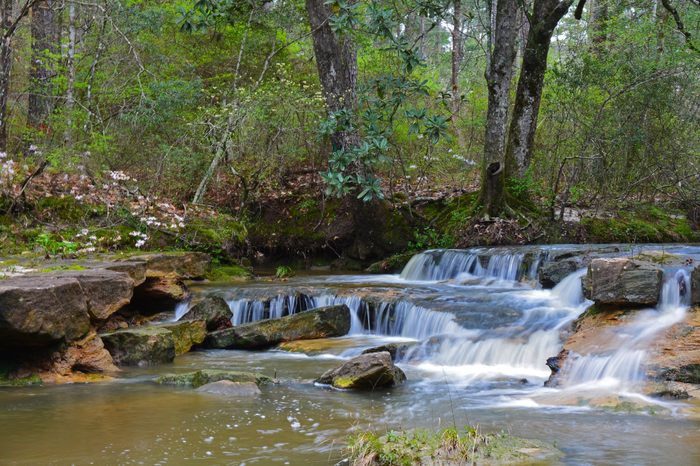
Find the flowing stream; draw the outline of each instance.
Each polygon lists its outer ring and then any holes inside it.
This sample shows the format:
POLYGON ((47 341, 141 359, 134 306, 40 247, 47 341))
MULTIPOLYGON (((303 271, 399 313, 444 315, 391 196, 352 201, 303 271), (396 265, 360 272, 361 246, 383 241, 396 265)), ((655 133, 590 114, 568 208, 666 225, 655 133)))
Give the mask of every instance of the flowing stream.
MULTIPOLYGON (((570 357, 562 371, 562 385, 556 389, 543 387, 551 372, 544 361, 558 354, 571 323, 588 307, 580 287, 585 268, 568 276, 552 290, 541 290, 536 283, 538 267, 559 251, 558 247, 519 248, 430 251, 413 257, 400 275, 313 275, 296 277, 286 282, 256 281, 239 285, 195 285, 195 294, 221 294, 232 308, 234 325, 301 312, 319 306, 344 303, 353 311, 349 336, 312 342, 303 353, 274 350, 259 352, 215 350, 197 351, 178 357, 172 365, 127 369, 116 382, 86 386, 35 387, 0 390, 0 464, 318 464, 331 465, 343 457, 342 446, 351 433, 365 429, 462 426, 470 422, 490 431, 506 430, 515 435, 553 442, 564 452, 564 464, 650 464, 683 465, 700 464, 700 420, 685 412, 699 412, 691 403, 650 400, 639 393, 649 344, 660 332, 686 317, 691 281, 685 268, 667 269, 658 309, 643 310, 609 336, 610 351, 570 357), (402 345, 397 362, 409 378, 403 386, 371 393, 342 392, 314 386, 310 381, 366 348, 392 342, 402 345), (282 382, 253 399, 227 399, 180 388, 158 386, 150 382, 156 375, 203 368, 257 371, 279 378, 282 382), (599 408, 586 394, 593 388, 610 396, 642 400, 654 409, 623 411, 599 408)), ((700 248, 684 247, 681 252, 700 259, 700 248)), ((175 309, 175 319, 187 312, 186 303, 175 309)))

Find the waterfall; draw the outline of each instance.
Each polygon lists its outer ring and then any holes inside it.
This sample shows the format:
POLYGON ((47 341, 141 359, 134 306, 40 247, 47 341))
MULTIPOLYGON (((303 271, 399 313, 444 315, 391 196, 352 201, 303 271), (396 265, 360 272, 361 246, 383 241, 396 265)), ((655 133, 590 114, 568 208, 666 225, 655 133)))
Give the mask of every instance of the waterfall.
POLYGON ((636 383, 644 380, 644 366, 647 356, 647 349, 653 338, 669 327, 683 320, 690 302, 690 276, 686 270, 681 269, 666 272, 659 302, 656 309, 638 311, 632 321, 617 328, 608 329, 607 342, 613 349, 600 354, 579 355, 571 351, 562 370, 563 382, 564 386, 573 386, 583 384, 594 384, 612 385, 625 389, 633 388, 636 383))
POLYGON ((188 300, 182 301, 177 304, 175 308, 175 314, 174 321, 178 321, 179 320, 188 312, 190 303, 189 298, 188 300))
MULTIPOLYGON (((443 281, 468 276, 510 281, 516 281, 523 277, 522 267, 525 254, 519 253, 509 253, 488 255, 480 254, 476 251, 464 250, 430 250, 413 256, 401 273, 400 277, 406 280, 431 281, 443 281), (486 267, 482 266, 480 258, 489 258, 486 267)), ((536 274, 536 265, 533 273, 533 266, 529 269, 527 275, 536 274)))
POLYGON ((433 336, 465 333, 465 329, 455 322, 453 314, 447 312, 433 311, 406 301, 400 301, 396 303, 381 303, 377 308, 372 318, 367 324, 368 331, 373 334, 404 337, 422 340, 433 336))

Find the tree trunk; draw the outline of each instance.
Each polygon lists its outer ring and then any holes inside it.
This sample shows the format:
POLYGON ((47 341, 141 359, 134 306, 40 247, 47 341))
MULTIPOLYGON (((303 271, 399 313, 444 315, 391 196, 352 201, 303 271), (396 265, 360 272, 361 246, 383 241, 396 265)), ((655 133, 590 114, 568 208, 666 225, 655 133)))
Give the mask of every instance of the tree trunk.
POLYGON ((51 87, 51 81, 54 76, 54 70, 52 64, 53 59, 52 55, 57 53, 60 42, 56 27, 55 10, 56 6, 54 0, 43 0, 33 6, 31 19, 32 53, 30 73, 30 91, 28 99, 28 109, 27 122, 30 127, 45 131, 48 119, 53 107, 51 87))
POLYGON ((2 42, 0 45, 0 151, 5 152, 7 149, 8 127, 7 116, 7 104, 9 93, 11 65, 12 61, 11 52, 11 35, 8 30, 12 27, 13 0, 0 0, 0 13, 2 17, 0 20, 0 39, 2 42))
POLYGON ((509 134, 506 158, 506 178, 524 175, 531 161, 538 116, 547 65, 547 57, 553 32, 560 19, 566 14, 573 1, 567 0, 560 2, 556 0, 535 0, 529 33, 518 84, 509 134))
POLYGON ((75 2, 71 0, 68 5, 69 7, 69 29, 68 52, 67 68, 68 74, 68 79, 66 93, 65 113, 66 119, 66 124, 64 140, 67 147, 72 147, 73 114, 75 99, 74 95, 75 77, 76 70, 75 65, 76 31, 76 17, 75 2))
POLYGON ((461 105, 461 98, 459 90, 459 74, 463 56, 462 23, 462 5, 461 0, 453 0, 453 18, 452 41, 451 68, 451 77, 452 115, 451 117, 454 130, 457 136, 458 143, 461 149, 464 145, 463 138, 458 124, 461 105))
POLYGON ((486 78, 488 90, 488 105, 484 149, 484 159, 482 176, 481 199, 485 213, 490 217, 496 217, 502 212, 505 206, 504 189, 505 189, 503 172, 506 168, 505 146, 510 98, 509 94, 513 75, 514 60, 516 53, 517 21, 517 0, 492 0, 495 4, 496 17, 490 23, 494 25, 491 42, 493 48, 490 53, 489 66, 486 73, 486 78))
MULTIPOLYGON (((354 111, 356 104, 357 61, 355 48, 349 36, 343 37, 336 35, 331 29, 328 19, 332 15, 329 7, 324 0, 306 0, 306 7, 309 18, 317 67, 324 95, 329 112, 333 113, 343 110, 354 111)), ((340 131, 330 137, 334 151, 348 149, 360 143, 358 133, 354 131, 340 131)))

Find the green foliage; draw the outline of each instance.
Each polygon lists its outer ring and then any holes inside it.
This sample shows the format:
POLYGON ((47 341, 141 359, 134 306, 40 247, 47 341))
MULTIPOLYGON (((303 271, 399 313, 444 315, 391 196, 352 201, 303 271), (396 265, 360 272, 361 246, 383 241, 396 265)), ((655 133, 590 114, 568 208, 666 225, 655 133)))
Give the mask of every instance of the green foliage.
POLYGON ((559 453, 550 446, 541 443, 524 440, 503 433, 497 434, 483 434, 477 426, 467 426, 462 429, 450 428, 436 431, 422 430, 397 431, 391 430, 383 434, 364 432, 350 438, 348 450, 352 464, 359 464, 377 466, 411 466, 417 464, 489 464, 526 463, 535 459, 528 456, 534 454, 555 459, 559 453))
POLYGON ((291 267, 282 265, 281 265, 277 267, 276 268, 275 273, 275 277, 279 279, 283 279, 288 278, 294 275, 294 272, 291 267))
POLYGON ((50 233, 41 233, 36 237, 35 244, 43 250, 46 256, 54 256, 59 255, 65 256, 76 252, 78 247, 77 243, 63 240, 57 241, 50 233))
POLYGON ((409 242, 409 248, 412 250, 422 250, 438 248, 448 248, 454 245, 454 239, 448 234, 444 233, 440 233, 432 227, 426 227, 421 230, 415 232, 413 241, 409 242))

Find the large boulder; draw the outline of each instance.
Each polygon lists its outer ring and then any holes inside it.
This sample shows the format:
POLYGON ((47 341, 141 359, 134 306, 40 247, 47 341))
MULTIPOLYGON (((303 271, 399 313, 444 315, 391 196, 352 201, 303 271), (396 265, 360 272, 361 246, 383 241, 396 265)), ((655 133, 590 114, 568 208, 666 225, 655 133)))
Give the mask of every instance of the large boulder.
POLYGON ((118 366, 147 366, 162 363, 172 362, 176 354, 175 343, 172 332, 164 328, 152 326, 117 331, 100 335, 107 349, 118 366))
POLYGON ((181 320, 176 322, 169 322, 157 324, 155 326, 169 330, 173 335, 176 355, 180 355, 188 352, 195 346, 203 343, 207 335, 206 324, 204 321, 185 321, 181 320))
POLYGON ((225 300, 217 295, 205 298, 190 309, 187 312, 180 320, 202 320, 206 321, 206 327, 208 331, 213 331, 231 327, 231 321, 233 314, 225 300))
POLYGON ((575 272, 584 266, 581 260, 577 258, 569 258, 564 260, 549 262, 545 263, 539 270, 538 277, 540 284, 545 288, 552 288, 565 279, 569 275, 575 272))
POLYGON ((88 303, 79 281, 73 277, 48 273, 37 275, 16 277, 0 281, 0 346, 42 346, 62 341, 71 341, 86 335, 90 328, 90 317, 88 313, 88 303))
POLYGON ((389 351, 364 354, 351 359, 339 367, 328 371, 315 381, 320 384, 331 385, 336 388, 347 389, 372 390, 378 388, 395 386, 406 380, 406 376, 402 370, 394 365, 389 351))
POLYGON ((700 304, 700 265, 697 265, 691 274, 691 299, 693 304, 700 304))
POLYGON ((657 303, 663 280, 663 272, 660 267, 652 263, 623 258, 606 259, 599 258, 593 260, 590 265, 586 276, 583 280, 584 290, 584 295, 598 304, 609 305, 634 306, 653 305, 657 303))
POLYGON ((161 376, 156 379, 156 383, 164 385, 189 386, 194 388, 198 388, 204 385, 224 380, 236 383, 254 383, 259 386, 262 386, 273 382, 273 379, 262 374, 249 372, 221 370, 207 369, 197 371, 178 374, 168 374, 161 376))
POLYGON ((338 305, 319 308, 276 319, 268 319, 221 330, 210 333, 206 340, 205 345, 211 348, 244 349, 262 349, 274 346, 282 342, 307 339, 325 338, 346 335, 350 329, 351 321, 349 308, 345 305, 338 305))
POLYGON ((119 371, 110 354, 105 348, 102 339, 92 330, 87 336, 72 342, 60 351, 54 352, 50 359, 48 367, 40 368, 38 372, 43 382, 48 383, 62 383, 85 382, 103 380, 103 378, 95 375, 113 374, 119 371))
POLYGON ((128 304, 131 300, 134 288, 134 280, 126 273, 102 269, 89 269, 85 270, 70 270, 53 273, 57 276, 75 278, 79 283, 87 302, 88 312, 93 319, 100 320, 106 319, 115 312, 128 304))

